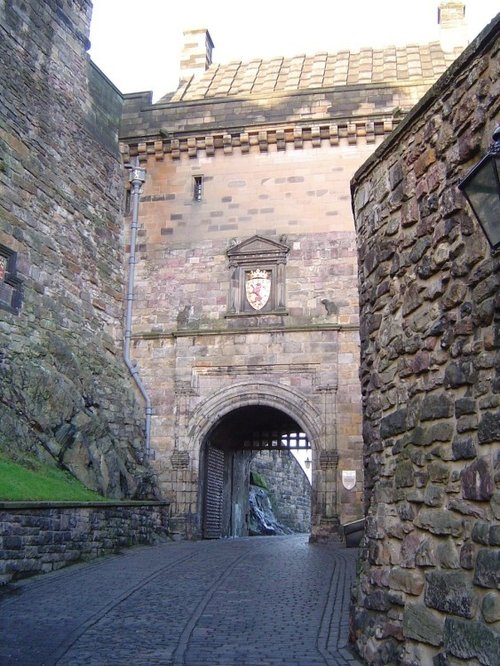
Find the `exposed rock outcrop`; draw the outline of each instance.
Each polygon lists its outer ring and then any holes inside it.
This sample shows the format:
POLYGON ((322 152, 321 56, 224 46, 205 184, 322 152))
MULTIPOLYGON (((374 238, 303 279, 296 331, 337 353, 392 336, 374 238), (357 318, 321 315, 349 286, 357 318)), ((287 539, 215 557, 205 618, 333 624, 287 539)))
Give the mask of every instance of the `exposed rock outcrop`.
POLYGON ((249 506, 250 510, 249 517, 249 536, 293 534, 293 531, 279 523, 274 514, 268 490, 251 484, 249 492, 249 506))
POLYGON ((0 211, 0 449, 20 460, 26 452, 67 468, 88 487, 115 498, 150 497, 155 494, 154 476, 142 459, 144 412, 135 395, 133 383, 121 357, 125 248, 122 227, 123 178, 117 139, 123 97, 91 63, 87 55, 91 0, 66 3, 34 1, 0 3, 0 22, 4 31, 0 46, 0 79, 3 83, 0 104, 0 172, 2 184, 0 211))

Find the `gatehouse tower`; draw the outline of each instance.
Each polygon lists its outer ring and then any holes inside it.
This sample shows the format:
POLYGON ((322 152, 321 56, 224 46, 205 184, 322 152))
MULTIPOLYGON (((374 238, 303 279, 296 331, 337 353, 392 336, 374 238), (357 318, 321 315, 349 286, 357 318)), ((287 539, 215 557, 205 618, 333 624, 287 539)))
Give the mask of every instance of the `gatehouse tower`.
POLYGON ((214 63, 212 38, 207 30, 186 31, 178 88, 153 104, 151 93, 126 94, 121 130, 123 162, 136 162, 148 170, 140 201, 132 342, 132 352, 153 404, 151 443, 162 492, 172 501, 174 528, 187 537, 246 534, 245 484, 249 458, 255 450, 307 447, 312 461, 312 540, 326 538, 337 532, 339 525, 363 517, 363 472, 356 247, 348 182, 356 170, 459 53, 459 49, 446 50, 438 43, 402 48, 370 49, 224 64, 214 63))

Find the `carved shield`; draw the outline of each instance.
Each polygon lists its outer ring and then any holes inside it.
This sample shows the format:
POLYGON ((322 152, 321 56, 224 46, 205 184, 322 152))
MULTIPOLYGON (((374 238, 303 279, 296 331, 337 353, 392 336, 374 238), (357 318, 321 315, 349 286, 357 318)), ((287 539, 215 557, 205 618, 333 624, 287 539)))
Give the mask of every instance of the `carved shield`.
POLYGON ((271 291, 271 280, 269 274, 269 272, 261 270, 250 271, 245 285, 247 302, 256 310, 260 310, 265 306, 269 299, 271 291))
POLYGON ((356 470, 342 470, 342 483, 345 489, 350 490, 354 488, 356 484, 356 470))

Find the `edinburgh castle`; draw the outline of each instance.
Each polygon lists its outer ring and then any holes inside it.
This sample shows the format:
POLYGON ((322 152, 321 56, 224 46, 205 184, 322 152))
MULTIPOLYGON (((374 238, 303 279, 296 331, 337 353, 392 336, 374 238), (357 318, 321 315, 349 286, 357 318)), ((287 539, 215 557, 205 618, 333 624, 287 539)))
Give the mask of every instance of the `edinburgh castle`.
POLYGON ((29 454, 67 469, 90 488, 117 500, 164 500, 170 504, 169 530, 183 540, 249 535, 249 474, 255 455, 281 457, 303 474, 291 453, 301 450, 311 463, 311 542, 342 538, 344 525, 359 521, 365 525, 350 633, 359 653, 369 664, 493 664, 498 656, 500 613, 498 567, 500 554, 498 254, 492 253, 457 184, 488 149, 499 118, 498 16, 468 47, 463 41, 464 2, 440 2, 441 42, 273 59, 217 64, 209 30, 185 31, 178 87, 153 103, 151 93, 122 94, 88 58, 91 0, 2 2, 0 174, 0 449, 15 460, 29 454))

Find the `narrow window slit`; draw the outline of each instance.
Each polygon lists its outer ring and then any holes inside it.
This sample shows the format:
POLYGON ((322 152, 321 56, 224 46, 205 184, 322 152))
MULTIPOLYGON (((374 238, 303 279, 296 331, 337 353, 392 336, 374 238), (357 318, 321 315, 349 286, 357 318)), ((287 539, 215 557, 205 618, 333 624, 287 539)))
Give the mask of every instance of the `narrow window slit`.
POLYGON ((193 200, 199 203, 202 199, 203 185, 203 176, 199 175, 193 177, 193 200))

